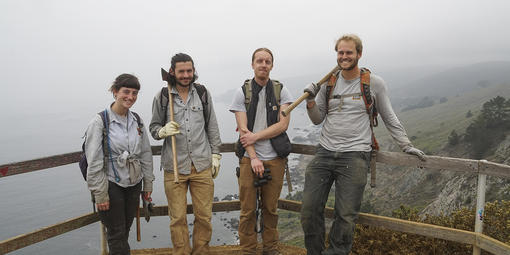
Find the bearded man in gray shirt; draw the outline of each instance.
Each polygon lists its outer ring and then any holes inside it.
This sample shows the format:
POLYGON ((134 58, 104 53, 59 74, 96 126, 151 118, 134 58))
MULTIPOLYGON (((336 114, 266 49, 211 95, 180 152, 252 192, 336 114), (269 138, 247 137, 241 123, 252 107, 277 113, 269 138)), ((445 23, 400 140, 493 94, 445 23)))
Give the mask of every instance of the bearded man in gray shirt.
POLYGON ((172 57, 170 71, 167 73, 163 71, 163 79, 169 83, 170 91, 164 88, 156 94, 153 102, 150 129, 153 138, 157 140, 164 139, 161 155, 161 167, 164 171, 164 182, 165 192, 168 202, 168 212, 171 220, 170 229, 173 248, 172 254, 186 255, 191 254, 208 254, 212 230, 211 220, 214 189, 213 179, 218 175, 220 164, 220 147, 221 143, 218 126, 210 94, 205 87, 195 82, 197 78, 193 60, 188 54, 180 53, 172 57), (193 247, 190 246, 186 211, 187 205, 187 189, 190 190, 194 214, 193 247), (170 121, 169 102, 169 96, 173 98, 174 121, 170 121), (171 136, 175 136, 177 159, 172 156, 171 136), (178 171, 178 183, 174 182, 173 171, 178 171), (173 160, 177 160, 177 170, 172 165, 173 160))
MULTIPOLYGON (((360 86, 361 70, 358 66, 358 61, 362 55, 362 43, 359 37, 355 35, 345 35, 336 41, 337 62, 341 70, 333 75, 337 78, 336 83, 332 90, 332 95, 328 95, 326 85, 316 84, 309 84, 304 91, 309 93, 307 100, 307 111, 310 119, 316 125, 324 122, 321 132, 320 140, 315 157, 308 165, 306 171, 301 214, 301 222, 305 236, 305 244, 308 255, 323 254, 334 255, 347 255, 351 251, 355 224, 358 216, 369 169, 373 141, 371 123, 360 86), (332 183, 335 182, 335 216, 329 235, 329 246, 325 251, 324 236, 325 238, 324 209, 332 183)), ((380 77, 369 73, 370 77, 370 85, 371 97, 375 102, 375 106, 391 135, 404 152, 418 156, 421 160, 425 160, 425 153, 413 147, 402 125, 393 111, 387 92, 386 84, 380 77)))

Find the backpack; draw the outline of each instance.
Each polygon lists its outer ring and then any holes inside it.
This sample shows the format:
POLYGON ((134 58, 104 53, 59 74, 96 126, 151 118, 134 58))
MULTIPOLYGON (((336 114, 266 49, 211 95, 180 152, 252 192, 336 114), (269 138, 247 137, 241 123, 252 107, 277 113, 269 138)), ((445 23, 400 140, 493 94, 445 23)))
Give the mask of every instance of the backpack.
MULTIPOLYGON (((208 105, 208 94, 207 90, 204 85, 198 84, 199 83, 194 83, 197 93, 201 101, 203 109, 203 113, 205 122, 205 128, 207 129, 209 121, 209 113, 207 105, 208 105)), ((161 124, 164 126, 167 122, 167 113, 166 115, 168 105, 169 97, 168 87, 163 87, 161 90, 160 97, 161 107, 163 110, 164 114, 163 121, 161 124)))
MULTIPOLYGON (((103 168, 106 169, 107 165, 108 157, 109 156, 112 163, 112 167, 117 181, 121 181, 113 164, 109 142, 109 136, 108 138, 109 128, 109 117, 106 109, 98 113, 101 117, 103 124, 103 130, 102 134, 103 134, 102 144, 104 159, 104 164, 103 168), (108 152, 104 149, 107 148, 108 152)), ((82 146, 82 151, 80 155, 79 166, 83 177, 86 182, 87 179, 87 174, 88 164, 85 152, 85 144, 86 136, 82 146)), ((139 115, 135 112, 130 111, 134 114, 138 124, 138 132, 141 133, 143 132, 143 124, 139 115)))
MULTIPOLYGON (((250 105, 252 94, 251 83, 252 79, 246 79, 242 87, 244 96, 245 96, 245 103, 246 111, 248 112, 250 105)), ((281 98, 281 92, 283 85, 277 80, 271 80, 273 85, 273 90, 276 100, 277 104, 280 105, 281 98)))

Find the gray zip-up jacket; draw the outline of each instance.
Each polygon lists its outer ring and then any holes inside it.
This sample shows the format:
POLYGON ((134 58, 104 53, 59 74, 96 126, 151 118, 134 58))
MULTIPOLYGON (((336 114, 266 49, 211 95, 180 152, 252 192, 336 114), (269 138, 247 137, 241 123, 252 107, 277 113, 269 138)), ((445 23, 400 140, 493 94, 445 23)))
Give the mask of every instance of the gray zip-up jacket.
MULTIPOLYGON (((212 153, 219 154, 221 142, 218 125, 214 110, 211 96, 209 91, 207 92, 208 100, 208 104, 209 120, 207 129, 205 128, 204 111, 201 101, 194 85, 192 83, 186 102, 180 97, 175 87, 172 87, 170 92, 173 96, 174 100, 174 121, 180 125, 180 133, 175 136, 177 149, 178 169, 178 173, 183 174, 191 174, 191 164, 193 163, 198 173, 199 172, 210 168, 212 161, 211 157, 212 153)), ((154 98, 152 108, 152 119, 150 125, 150 131, 153 138, 157 140, 161 140, 158 133, 163 126, 164 115, 167 115, 167 123, 170 122, 170 107, 167 105, 167 111, 164 113, 161 105, 161 89, 154 98)), ((161 168, 167 171, 173 171, 173 160, 171 144, 171 137, 164 138, 161 155, 161 168)))
POLYGON ((108 157, 104 159, 103 147, 103 122, 101 116, 98 114, 91 120, 86 131, 85 150, 88 165, 87 174, 87 182, 89 190, 93 193, 96 203, 103 203, 109 201, 108 190, 108 181, 113 182, 122 187, 134 186, 143 180, 143 191, 152 191, 152 184, 154 179, 152 153, 147 131, 144 126, 143 130, 138 130, 138 124, 136 118, 132 112, 128 111, 127 118, 123 118, 115 114, 110 107, 107 107, 110 131, 109 135, 111 154, 111 160, 108 149, 105 147, 108 157), (115 168, 121 181, 115 181, 115 174, 112 167, 112 163, 115 168), (104 170, 104 160, 106 160, 106 163, 107 171, 104 170))

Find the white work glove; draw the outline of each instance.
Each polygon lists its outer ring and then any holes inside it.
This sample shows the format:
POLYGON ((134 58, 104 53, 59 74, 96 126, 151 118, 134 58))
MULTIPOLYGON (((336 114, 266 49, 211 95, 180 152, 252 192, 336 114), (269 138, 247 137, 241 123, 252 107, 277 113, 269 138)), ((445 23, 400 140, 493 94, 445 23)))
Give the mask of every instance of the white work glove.
POLYGON ((219 173, 220 167, 221 154, 212 154, 212 166, 211 170, 212 174, 212 178, 215 179, 219 173))
POLYGON ((163 127, 158 131, 158 135, 160 138, 164 138, 180 133, 179 128, 180 127, 178 123, 174 121, 170 121, 163 127))
POLYGON ((421 161, 426 161, 425 154, 424 152, 416 148, 411 146, 406 146, 403 151, 406 153, 417 156, 421 161))
POLYGON ((314 83, 311 83, 304 88, 304 92, 308 92, 309 94, 309 95, 306 99, 307 101, 314 100, 316 96, 320 89, 320 86, 314 83))

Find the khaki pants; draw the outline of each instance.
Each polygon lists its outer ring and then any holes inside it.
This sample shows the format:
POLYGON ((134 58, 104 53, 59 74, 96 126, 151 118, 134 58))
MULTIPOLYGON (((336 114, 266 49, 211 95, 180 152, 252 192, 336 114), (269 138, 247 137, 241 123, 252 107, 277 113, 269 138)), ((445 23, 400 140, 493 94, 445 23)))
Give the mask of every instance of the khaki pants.
POLYGON ((171 222, 170 227, 171 238, 173 246, 173 254, 183 255, 196 254, 208 254, 209 250, 209 244, 212 232, 211 218, 212 212, 212 205, 214 189, 214 183, 211 176, 211 169, 206 169, 198 173, 192 164, 191 174, 187 175, 179 174, 179 183, 175 185, 173 172, 164 171, 164 181, 165 191, 168 202, 168 210, 171 222), (191 249, 190 245, 186 211, 187 203, 187 194, 188 186, 191 194, 194 216, 195 216, 193 234, 193 248, 191 249))
MULTIPOLYGON (((283 183, 284 170, 286 159, 277 158, 269 161, 263 161, 264 168, 269 168, 271 172, 272 180, 262 186, 261 191, 262 203, 263 225, 262 239, 263 241, 263 251, 266 252, 272 251, 277 249, 278 237, 277 225, 278 221, 277 204, 283 183)), ((243 157, 240 163, 239 192, 241 205, 239 231, 240 245, 244 254, 255 254, 257 243, 257 234, 255 231, 256 220, 255 216, 256 204, 256 189, 253 183, 256 177, 251 168, 250 158, 243 157)))

